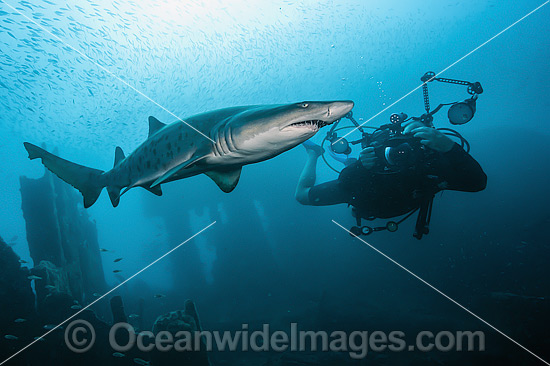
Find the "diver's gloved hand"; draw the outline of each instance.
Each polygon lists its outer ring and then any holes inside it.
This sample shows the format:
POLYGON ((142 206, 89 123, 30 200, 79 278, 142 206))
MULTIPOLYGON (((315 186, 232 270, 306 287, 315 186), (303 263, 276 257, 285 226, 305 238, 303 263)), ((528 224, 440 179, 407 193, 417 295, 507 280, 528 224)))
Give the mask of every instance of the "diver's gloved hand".
POLYGON ((409 122, 403 125, 404 129, 403 134, 411 133, 415 138, 419 138, 421 139, 420 143, 434 150, 445 153, 451 150, 454 146, 454 142, 447 136, 433 127, 428 127, 421 123, 413 121, 414 122, 409 122))
POLYGON ((375 166, 376 160, 375 152, 374 147, 367 147, 361 151, 359 155, 359 159, 361 163, 365 169, 371 169, 375 166))
POLYGON ((320 146, 316 144, 309 140, 305 140, 302 145, 305 147, 308 154, 311 154, 317 157, 318 157, 324 153, 324 149, 320 146))
POLYGON ((403 130, 403 134, 410 134, 412 130, 413 130, 420 127, 425 127, 425 125, 423 123, 415 121, 410 121, 402 124, 403 130))

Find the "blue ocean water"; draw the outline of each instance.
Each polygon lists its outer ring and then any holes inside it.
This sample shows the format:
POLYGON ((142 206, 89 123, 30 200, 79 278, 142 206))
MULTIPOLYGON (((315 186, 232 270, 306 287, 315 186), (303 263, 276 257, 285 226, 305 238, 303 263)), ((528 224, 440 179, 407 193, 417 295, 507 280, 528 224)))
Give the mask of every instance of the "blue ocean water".
MULTIPOLYGON (((63 2, 55 0, 0 1, 0 175, 0 235, 29 268, 34 266, 27 243, 28 230, 23 215, 20 177, 39 178, 45 173, 42 165, 29 159, 22 142, 44 145, 70 161, 104 170, 112 167, 116 145, 129 153, 146 139, 150 114, 167 123, 187 116, 229 106, 290 103, 308 100, 354 100, 353 117, 371 127, 385 124, 393 112, 424 113, 420 77, 429 70, 443 77, 482 82, 483 87, 472 122, 455 128, 472 144, 471 153, 488 175, 488 187, 480 193, 446 192, 436 197, 429 235, 419 241, 412 237, 414 217, 405 222, 396 233, 379 232, 368 237, 368 242, 542 358, 550 360, 548 332, 550 193, 548 116, 550 111, 550 18, 547 4, 522 20, 543 1, 426 1, 419 3, 401 0, 283 1, 97 1, 63 2)), ((404 364, 544 364, 532 355, 338 227, 332 220, 350 228, 355 222, 347 206, 305 207, 294 199, 295 188, 306 159, 305 149, 299 146, 271 160, 245 167, 236 190, 226 195, 204 174, 164 185, 162 198, 137 188, 123 195, 119 207, 113 208, 105 191, 86 213, 96 226, 107 291, 216 220, 216 224, 117 290, 124 300, 128 313, 136 313, 140 298, 145 298, 145 324, 149 329, 158 315, 183 308, 184 299, 194 299, 205 329, 235 329, 242 323, 287 325, 295 321, 310 329, 375 330, 402 329, 412 333, 422 330, 458 329, 486 331, 486 352, 372 353, 361 361, 336 358, 329 351, 298 356, 219 352, 211 356, 212 364, 404 364)), ((432 106, 468 97, 464 86, 431 83, 430 92, 432 106)), ((318 162, 318 183, 338 177, 322 162, 318 162)), ((91 307, 110 321, 107 298, 91 307)), ((2 341, 2 356, 25 346, 2 341)), ((443 111, 433 120, 436 127, 451 127, 443 111)), ((312 140, 320 144, 329 127, 322 128, 312 140)))

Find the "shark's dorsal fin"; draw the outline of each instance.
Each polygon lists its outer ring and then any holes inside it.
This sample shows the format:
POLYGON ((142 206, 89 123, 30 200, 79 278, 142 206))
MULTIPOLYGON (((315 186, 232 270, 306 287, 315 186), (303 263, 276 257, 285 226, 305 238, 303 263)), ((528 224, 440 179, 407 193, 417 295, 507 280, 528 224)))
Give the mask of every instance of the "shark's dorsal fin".
POLYGON ((169 170, 156 180, 150 187, 150 188, 154 188, 159 185, 166 181, 172 176, 182 169, 184 169, 204 158, 207 156, 205 155, 195 153, 190 159, 179 165, 169 170))
POLYGON ((159 121, 159 120, 152 116, 149 116, 148 120, 149 122, 149 133, 148 137, 150 137, 155 134, 155 133, 167 125, 163 123, 159 121))
POLYGON ((115 154, 114 167, 116 167, 120 162, 121 161, 125 159, 125 155, 121 147, 117 146, 115 150, 115 154))
POLYGON ((242 169, 242 166, 234 169, 228 170, 214 170, 208 171, 204 173, 214 181, 219 187, 223 192, 228 193, 234 189, 238 183, 242 169))

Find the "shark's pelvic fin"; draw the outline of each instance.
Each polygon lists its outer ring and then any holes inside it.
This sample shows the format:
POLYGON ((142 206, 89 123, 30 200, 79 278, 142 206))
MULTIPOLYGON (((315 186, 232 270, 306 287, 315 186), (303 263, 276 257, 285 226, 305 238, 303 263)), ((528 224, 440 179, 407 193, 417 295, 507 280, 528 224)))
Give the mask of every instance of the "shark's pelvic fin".
POLYGON ((197 151, 190 159, 179 165, 171 169, 164 174, 155 181, 149 188, 153 188, 168 180, 168 179, 182 169, 184 169, 192 165, 205 158, 206 156, 207 155, 197 154, 197 151))
POLYGON ((219 187, 223 192, 228 193, 232 191, 237 185, 242 171, 242 167, 238 167, 238 168, 230 170, 214 170, 208 171, 204 173, 214 181, 219 187))
POLYGON ((142 187, 152 193, 158 196, 162 196, 163 192, 162 194, 161 186, 159 185, 153 187, 141 186, 142 187))
POLYGON ((149 116, 148 121, 149 119, 149 133, 148 137, 150 137, 160 130, 166 126, 167 125, 163 123, 159 121, 159 120, 152 116, 149 116))
POLYGON ((40 158, 44 166, 60 178, 80 191, 84 199, 84 207, 87 208, 94 204, 98 198, 105 184, 105 179, 103 175, 103 171, 87 167, 68 161, 50 153, 43 149, 35 145, 25 142, 24 145, 28 153, 30 160, 40 158))
POLYGON ((114 167, 116 167, 121 161, 125 159, 125 155, 122 149, 118 145, 115 150, 115 156, 114 167))

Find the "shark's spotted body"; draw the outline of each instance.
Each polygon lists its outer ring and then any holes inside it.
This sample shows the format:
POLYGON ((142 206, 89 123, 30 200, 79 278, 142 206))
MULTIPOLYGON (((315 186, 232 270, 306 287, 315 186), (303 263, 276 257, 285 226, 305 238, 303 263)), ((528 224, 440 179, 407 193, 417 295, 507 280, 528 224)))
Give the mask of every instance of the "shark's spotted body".
POLYGON ((31 159, 41 158, 45 167, 76 188, 83 194, 85 207, 91 206, 98 198, 103 187, 107 187, 113 206, 117 207, 121 194, 134 187, 142 187, 158 195, 162 194, 160 184, 204 173, 214 180, 224 192, 231 192, 238 182, 243 165, 264 161, 292 148, 313 136, 321 127, 330 124, 346 115, 353 107, 353 101, 335 101, 333 102, 306 102, 283 105, 251 106, 227 108, 196 115, 184 120, 196 130, 179 121, 167 125, 149 116, 149 136, 133 153, 126 157, 120 148, 116 147, 114 167, 107 172, 79 165, 60 158, 30 143, 24 143, 31 159))

